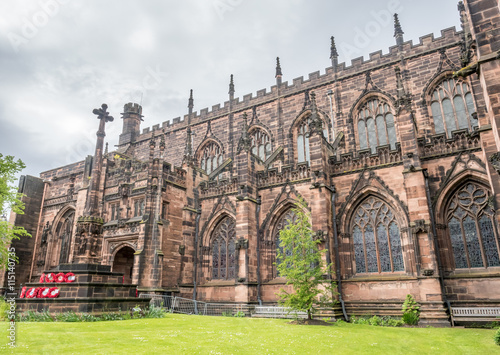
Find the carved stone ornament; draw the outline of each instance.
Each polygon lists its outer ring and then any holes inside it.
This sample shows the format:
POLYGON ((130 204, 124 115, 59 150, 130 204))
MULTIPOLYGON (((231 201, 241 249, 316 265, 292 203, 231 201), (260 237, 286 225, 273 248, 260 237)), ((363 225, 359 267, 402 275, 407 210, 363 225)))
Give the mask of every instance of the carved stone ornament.
POLYGON ((412 232, 415 234, 420 233, 428 233, 429 231, 429 223, 426 223, 426 221, 422 219, 418 220, 416 220, 412 223, 410 224, 412 228, 412 232))
POLYGON ((489 160, 491 164, 499 175, 500 173, 500 152, 499 152, 492 154, 489 158, 489 160))
POLYGON ((237 242, 236 247, 239 249, 248 249, 248 239, 240 238, 237 242))

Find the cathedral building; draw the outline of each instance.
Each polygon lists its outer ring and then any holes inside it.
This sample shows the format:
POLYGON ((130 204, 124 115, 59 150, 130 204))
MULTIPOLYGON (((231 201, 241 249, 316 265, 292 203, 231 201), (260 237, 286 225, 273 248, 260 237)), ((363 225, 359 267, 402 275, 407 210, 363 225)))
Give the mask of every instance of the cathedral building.
POLYGON ((276 271, 276 252, 279 247, 279 231, 295 218, 291 208, 300 196, 305 200, 312 215, 312 230, 326 252, 325 261, 334 265, 330 276, 337 284, 339 294, 338 315, 397 314, 407 294, 412 294, 422 307, 421 321, 437 324, 447 322, 448 306, 500 305, 500 239, 499 235, 500 177, 500 8, 497 0, 466 0, 458 5, 463 30, 445 29, 437 39, 432 35, 423 36, 417 44, 404 40, 403 28, 395 14, 395 44, 387 54, 376 52, 347 64, 339 63, 335 42, 331 39, 331 65, 323 75, 317 72, 285 82, 278 58, 276 69, 276 85, 239 98, 235 96, 237 78, 230 77, 228 101, 195 113, 193 93, 188 97, 188 113, 182 118, 143 129, 141 105, 126 103, 121 117, 123 128, 116 151, 104 149, 105 125, 112 124, 105 105, 94 111, 100 121, 95 155, 73 164, 41 173, 39 177, 23 176, 19 190, 25 194, 26 214, 11 219, 31 232, 32 238, 13 242, 19 257, 17 281, 23 283, 38 279, 40 274, 61 264, 101 264, 123 274, 124 283, 138 284, 138 292, 175 295, 203 301, 246 304, 276 304, 276 294, 286 281, 276 271))

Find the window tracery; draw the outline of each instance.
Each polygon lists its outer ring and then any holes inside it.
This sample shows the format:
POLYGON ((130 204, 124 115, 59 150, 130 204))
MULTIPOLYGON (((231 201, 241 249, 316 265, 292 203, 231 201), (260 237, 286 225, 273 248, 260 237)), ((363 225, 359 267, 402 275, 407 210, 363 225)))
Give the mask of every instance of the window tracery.
POLYGON ((492 207, 488 204, 489 192, 481 186, 470 181, 457 191, 452 197, 447 210, 447 219, 449 234, 451 241, 452 249, 455 262, 455 268, 472 268, 496 266, 500 266, 499 249, 500 251, 497 233, 494 226, 494 218, 495 212, 492 207))
MULTIPOLYGON (((311 116, 309 116, 305 119, 303 119, 297 129, 297 154, 298 162, 310 162, 309 143, 309 125, 311 121, 311 116)), ((323 134, 325 138, 328 137, 328 132, 323 121, 322 120, 323 134)))
POLYGON ((223 163, 223 156, 222 151, 218 144, 214 142, 210 142, 210 143, 206 145, 203 149, 202 154, 200 160, 200 165, 201 169, 205 170, 208 175, 212 172, 223 163))
POLYGON ((397 140, 394 117, 390 107, 387 103, 382 100, 376 99, 372 99, 365 103, 359 111, 358 124, 358 135, 360 147, 361 150, 370 148, 372 153, 376 153, 376 147, 389 144, 392 150, 396 149, 395 145, 397 140))
POLYGON ((251 139, 252 153, 263 161, 266 161, 272 153, 271 148, 271 144, 269 136, 263 131, 259 129, 255 129, 251 134, 251 139))
POLYGON ((223 280, 234 279, 236 276, 236 264, 237 260, 236 255, 236 240, 235 221, 229 217, 225 217, 219 224, 213 233, 212 242, 212 279, 218 279, 223 280))
POLYGON ((431 110, 436 134, 447 132, 447 137, 451 138, 451 132, 460 129, 467 129, 471 130, 478 126, 478 120, 471 115, 475 112, 475 106, 473 101, 473 97, 468 86, 465 82, 452 78, 448 78, 441 82, 434 90, 431 95, 431 110))
POLYGON ((374 273, 404 271, 404 265, 401 242, 400 230, 393 212, 386 203, 379 199, 374 197, 369 197, 355 211, 353 219, 352 234, 353 238, 356 273, 374 273))

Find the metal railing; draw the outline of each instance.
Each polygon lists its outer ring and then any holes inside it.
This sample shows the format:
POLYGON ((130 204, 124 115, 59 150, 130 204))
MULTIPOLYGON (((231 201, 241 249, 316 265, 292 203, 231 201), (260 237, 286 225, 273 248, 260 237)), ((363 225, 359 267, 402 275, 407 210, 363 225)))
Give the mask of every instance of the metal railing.
POLYGON ((156 307, 161 307, 173 313, 215 316, 231 316, 248 314, 249 312, 248 306, 239 304, 210 303, 174 296, 170 296, 151 294, 140 294, 139 298, 151 298, 150 305, 154 305, 156 307))

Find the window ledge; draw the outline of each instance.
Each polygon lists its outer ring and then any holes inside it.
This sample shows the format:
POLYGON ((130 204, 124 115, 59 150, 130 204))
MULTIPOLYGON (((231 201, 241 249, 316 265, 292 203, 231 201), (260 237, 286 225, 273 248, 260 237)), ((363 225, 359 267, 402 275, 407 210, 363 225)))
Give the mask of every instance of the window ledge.
POLYGON ((286 278, 282 277, 278 277, 262 284, 269 285, 279 284, 282 285, 286 284, 287 281, 286 278))
POLYGON ((198 286, 201 287, 206 287, 219 286, 217 287, 224 286, 234 286, 236 282, 235 283, 235 279, 230 279, 232 280, 211 280, 201 285, 198 286))
POLYGON ((478 270, 464 270, 454 271, 449 274, 444 276, 445 279, 471 278, 496 278, 500 277, 500 267, 491 267, 487 269, 485 268, 478 270))
POLYGON ((376 274, 378 275, 358 275, 351 277, 347 279, 343 279, 342 282, 370 282, 391 281, 402 281, 415 280, 419 279, 415 276, 412 276, 404 274, 400 274, 384 275, 376 274))

